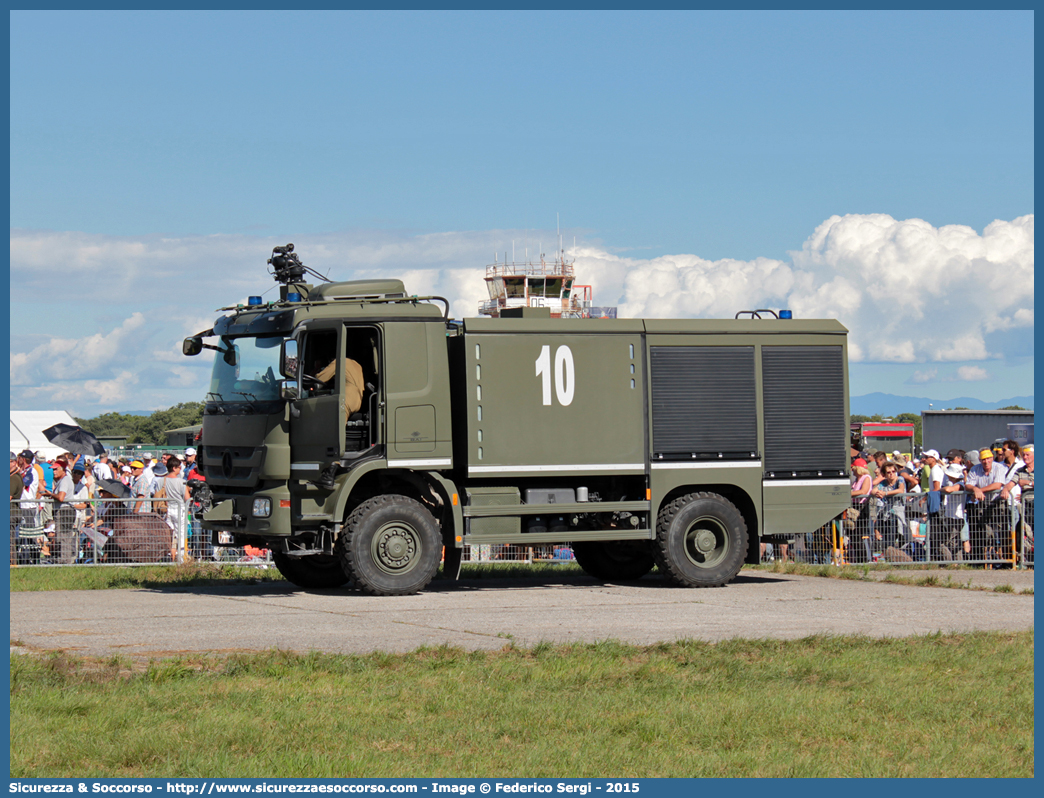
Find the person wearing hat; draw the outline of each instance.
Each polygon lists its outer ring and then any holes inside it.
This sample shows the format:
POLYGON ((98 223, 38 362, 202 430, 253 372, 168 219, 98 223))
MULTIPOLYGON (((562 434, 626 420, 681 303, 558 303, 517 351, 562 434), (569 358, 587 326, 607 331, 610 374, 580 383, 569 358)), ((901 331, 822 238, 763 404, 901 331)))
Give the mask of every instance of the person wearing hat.
POLYGON ((941 488, 945 478, 940 456, 937 450, 929 449, 922 453, 922 464, 919 469, 921 480, 920 486, 922 491, 926 493, 926 512, 927 532, 926 543, 931 560, 943 559, 942 546, 944 530, 941 522, 942 512, 942 499, 941 488))
POLYGON ((91 484, 86 477, 90 472, 90 468, 85 458, 81 457, 72 466, 71 474, 73 482, 73 491, 67 499, 76 512, 74 529, 79 530, 90 523, 93 517, 90 503, 93 497, 91 484))
POLYGON ((45 492, 52 498, 54 504, 56 557, 58 564, 74 564, 77 553, 74 528, 76 512, 74 508, 66 501, 67 497, 71 497, 75 489, 73 479, 69 472, 69 463, 61 457, 54 461, 53 466, 56 479, 54 490, 45 492))
POLYGON ((131 491, 131 496, 136 499, 131 512, 140 513, 151 513, 151 499, 152 492, 149 479, 144 473, 145 463, 140 460, 133 460, 130 465, 132 474, 131 491))
POLYGON ((1028 444, 1022 448, 1022 456, 1025 465, 1018 478, 1020 487, 1024 491, 1028 491, 1032 492, 1034 481, 1034 449, 1033 444, 1028 444))
POLYGON ((127 486, 117 480, 102 480, 97 484, 98 494, 101 501, 97 509, 97 522, 94 529, 94 534, 89 534, 95 545, 95 561, 106 559, 105 547, 109 539, 113 535, 114 527, 119 519, 129 514, 130 510, 127 501, 122 501, 130 497, 130 491, 127 486))
POLYGON ((943 497, 942 506, 943 545, 955 560, 958 556, 958 550, 962 551, 965 558, 970 555, 970 538, 966 515, 965 470, 959 463, 950 463, 944 469, 944 476, 941 491, 943 497))
POLYGON ((149 483, 149 496, 155 491, 156 484, 155 466, 156 468, 157 461, 148 455, 144 455, 142 459, 144 467, 143 472, 149 483))
POLYGON ((979 463, 971 468, 966 475, 966 492, 970 494, 967 505, 967 512, 971 538, 971 555, 973 560, 986 559, 988 543, 995 538, 995 532, 1006 525, 1000 515, 1004 506, 1000 499, 1000 492, 1004 485, 1005 468, 994 460, 991 448, 983 448, 979 453, 979 463))
POLYGON ((849 562, 866 562, 869 555, 870 516, 869 509, 869 499, 873 484, 866 462, 863 458, 856 458, 852 464, 851 506, 854 512, 847 516, 852 521, 851 516, 856 516, 850 525, 851 533, 849 537, 848 558, 849 562))
POLYGON ((184 473, 186 480, 191 478, 191 474, 197 470, 197 460, 196 462, 197 453, 196 449, 192 447, 185 448, 184 456, 184 473))

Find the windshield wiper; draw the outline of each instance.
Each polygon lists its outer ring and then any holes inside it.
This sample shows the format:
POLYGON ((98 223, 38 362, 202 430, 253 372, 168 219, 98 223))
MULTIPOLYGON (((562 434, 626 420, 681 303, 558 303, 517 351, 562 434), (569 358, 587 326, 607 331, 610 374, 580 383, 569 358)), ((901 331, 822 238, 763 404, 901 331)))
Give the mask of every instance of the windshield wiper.
POLYGON ((214 413, 223 414, 226 412, 222 403, 224 400, 222 395, 216 392, 208 391, 206 395, 209 401, 211 397, 217 397, 217 402, 207 405, 206 412, 213 414, 214 413))
POLYGON ((247 397, 250 397, 251 400, 257 402, 257 397, 253 393, 240 391, 233 391, 233 393, 247 397))

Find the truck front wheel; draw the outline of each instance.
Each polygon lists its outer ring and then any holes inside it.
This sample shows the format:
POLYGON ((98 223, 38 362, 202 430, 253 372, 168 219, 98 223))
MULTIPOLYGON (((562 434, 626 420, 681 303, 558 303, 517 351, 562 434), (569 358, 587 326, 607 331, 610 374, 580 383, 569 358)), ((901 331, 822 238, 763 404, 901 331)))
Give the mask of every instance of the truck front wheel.
POLYGON ((661 509, 657 521, 656 560, 659 567, 672 582, 688 587, 713 587, 725 585, 737 575, 744 561, 747 547, 748 533, 744 519, 734 504, 718 494, 703 492, 684 495, 661 509))
POLYGON ((312 555, 301 557, 292 557, 283 552, 273 551, 272 556, 277 569, 288 581, 302 588, 311 589, 336 588, 345 584, 348 580, 339 557, 332 555, 312 555))
POLYGON ((577 563, 587 574, 601 581, 624 581, 640 579, 654 567, 655 561, 647 541, 586 541, 574 542, 571 546, 577 563))
POLYGON ((344 570, 352 579, 355 587, 371 595, 410 595, 428 586, 438 569, 442 548, 442 541, 436 522, 428 510, 418 502, 403 495, 383 495, 365 501, 352 512, 347 521, 339 545, 344 570))

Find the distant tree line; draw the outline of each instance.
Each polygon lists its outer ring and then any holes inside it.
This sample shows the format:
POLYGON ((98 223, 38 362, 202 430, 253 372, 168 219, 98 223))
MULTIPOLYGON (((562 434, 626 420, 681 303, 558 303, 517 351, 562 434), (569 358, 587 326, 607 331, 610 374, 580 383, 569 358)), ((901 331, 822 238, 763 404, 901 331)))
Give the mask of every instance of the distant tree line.
POLYGON ((166 443, 165 430, 174 429, 202 424, 203 402, 188 402, 178 404, 170 408, 156 411, 147 416, 140 416, 111 412, 89 419, 75 418, 77 424, 97 436, 127 436, 127 443, 137 443, 162 445, 166 443))

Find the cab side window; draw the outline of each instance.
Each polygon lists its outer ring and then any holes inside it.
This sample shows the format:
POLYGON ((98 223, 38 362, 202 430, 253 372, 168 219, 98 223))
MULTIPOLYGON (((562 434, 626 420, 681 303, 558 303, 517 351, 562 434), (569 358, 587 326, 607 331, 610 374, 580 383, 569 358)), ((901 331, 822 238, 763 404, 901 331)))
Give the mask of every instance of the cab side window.
POLYGON ((301 377, 301 397, 309 397, 328 395, 337 392, 336 374, 337 370, 337 336, 335 331, 324 331, 310 334, 306 336, 303 349, 301 377))

